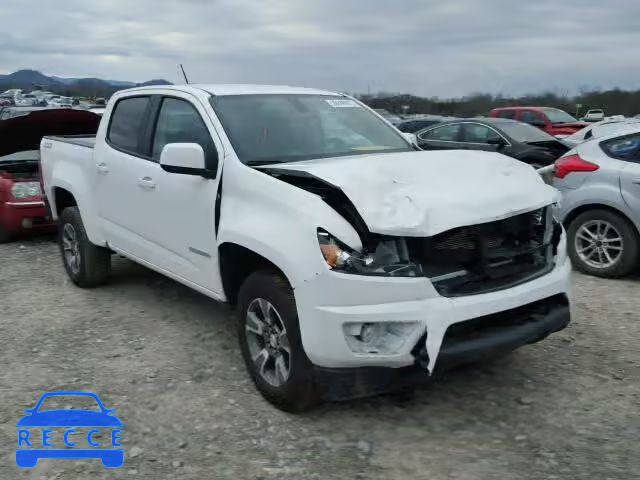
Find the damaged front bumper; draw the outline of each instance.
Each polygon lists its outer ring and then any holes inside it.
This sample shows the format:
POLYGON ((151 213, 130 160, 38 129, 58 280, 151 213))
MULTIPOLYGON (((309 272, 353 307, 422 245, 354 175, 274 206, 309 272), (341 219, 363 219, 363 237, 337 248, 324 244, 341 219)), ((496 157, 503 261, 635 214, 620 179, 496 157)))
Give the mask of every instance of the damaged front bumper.
POLYGON ((322 396, 327 400, 343 400, 369 396, 388 392, 429 382, 456 367, 490 359, 509 353, 519 347, 539 341, 564 328, 570 323, 570 311, 566 295, 560 294, 553 297, 498 314, 472 320, 458 324, 474 323, 481 328, 460 329, 467 330, 467 336, 459 333, 445 340, 439 353, 438 362, 433 375, 429 376, 423 365, 429 360, 422 338, 413 350, 417 361, 412 365, 400 368, 371 367, 351 368, 333 368, 315 367, 315 373, 322 396), (501 320, 509 320, 501 324, 501 320))
MULTIPOLYGON (((540 340, 551 333, 565 327, 569 322, 569 308, 567 298, 569 287, 570 264, 565 254, 556 256, 554 268, 548 273, 532 280, 503 290, 458 297, 442 297, 426 278, 385 278, 338 274, 328 271, 297 287, 296 294, 302 340, 305 351, 320 373, 339 369, 350 378, 349 369, 364 371, 380 366, 399 374, 407 367, 418 366, 424 376, 515 349, 520 346, 540 340), (405 337, 394 353, 376 352, 363 353, 356 351, 347 338, 345 325, 395 323, 406 325, 416 325, 415 329, 405 329, 405 337), (514 323, 508 321, 471 330, 468 338, 461 334, 463 325, 491 317, 513 319, 514 323), (549 308, 543 312, 537 307, 549 308)), ((564 252, 564 236, 559 251, 564 252)))

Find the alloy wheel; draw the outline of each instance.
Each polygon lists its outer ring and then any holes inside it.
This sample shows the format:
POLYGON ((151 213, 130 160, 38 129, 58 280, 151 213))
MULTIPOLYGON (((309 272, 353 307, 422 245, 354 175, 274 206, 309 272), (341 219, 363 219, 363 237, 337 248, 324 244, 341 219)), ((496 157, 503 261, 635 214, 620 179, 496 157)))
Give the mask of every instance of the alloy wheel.
POLYGON ((249 304, 245 317, 246 340, 250 354, 259 375, 269 384, 274 387, 280 387, 289 379, 291 367, 291 350, 286 328, 282 319, 276 308, 267 300, 260 298, 256 298, 249 304))
POLYGON ((75 276, 80 272, 80 264, 81 260, 79 243, 75 229, 72 225, 68 223, 64 225, 62 235, 62 243, 65 262, 68 267, 75 276))
POLYGON ((592 220, 585 223, 578 228, 575 238, 575 249, 578 256, 582 262, 591 267, 597 269, 605 269, 610 267, 620 260, 622 256, 624 245, 623 239, 620 233, 612 224, 607 221, 601 220, 592 220))

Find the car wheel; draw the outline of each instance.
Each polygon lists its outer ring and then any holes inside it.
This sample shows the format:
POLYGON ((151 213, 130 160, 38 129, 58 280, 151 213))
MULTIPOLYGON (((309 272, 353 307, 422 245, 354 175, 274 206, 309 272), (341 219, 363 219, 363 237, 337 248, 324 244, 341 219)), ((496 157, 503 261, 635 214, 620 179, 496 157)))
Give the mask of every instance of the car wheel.
POLYGON ((58 239, 64 266, 67 273, 73 283, 82 288, 92 288, 105 282, 109 275, 111 264, 111 252, 105 248, 99 247, 91 243, 86 234, 78 207, 70 207, 63 211, 59 219, 58 239))
POLYGON ((265 399, 280 409, 290 412, 298 412, 310 409, 319 403, 312 365, 303 349, 294 295, 289 283, 277 273, 258 271, 249 276, 240 289, 238 300, 238 320, 240 345, 247 368, 256 386, 265 399))
POLYGON ((6 231, 0 224, 0 244, 9 242, 12 240, 12 236, 10 235, 8 231, 6 231))
POLYGON ((600 210, 596 209, 585 212, 577 216, 570 224, 568 230, 568 250, 573 264, 578 270, 591 275, 608 278, 624 276, 628 274, 637 266, 639 251, 639 240, 638 235, 634 228, 623 216, 607 210, 600 210))

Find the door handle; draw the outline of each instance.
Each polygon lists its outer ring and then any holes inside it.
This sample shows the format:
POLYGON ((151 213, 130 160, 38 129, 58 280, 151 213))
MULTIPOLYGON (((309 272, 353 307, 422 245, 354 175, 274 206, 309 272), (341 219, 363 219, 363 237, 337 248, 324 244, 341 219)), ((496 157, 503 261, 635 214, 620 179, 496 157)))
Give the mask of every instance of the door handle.
POLYGON ((99 174, 105 174, 109 172, 109 170, 107 164, 103 162, 101 162, 96 164, 96 167, 99 174))
POLYGON ((633 180, 632 183, 636 185, 640 185, 640 179, 636 179, 638 180, 633 180))
POLYGON ((156 185, 150 177, 143 177, 138 180, 138 186, 146 190, 152 190, 156 188, 156 185))

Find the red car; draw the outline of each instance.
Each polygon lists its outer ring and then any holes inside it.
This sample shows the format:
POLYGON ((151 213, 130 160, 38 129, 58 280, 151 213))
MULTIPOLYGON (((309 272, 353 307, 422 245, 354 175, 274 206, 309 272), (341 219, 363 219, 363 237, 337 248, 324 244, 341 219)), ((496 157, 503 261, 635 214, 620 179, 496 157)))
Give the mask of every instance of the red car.
POLYGON ((540 128, 550 135, 561 138, 571 135, 575 133, 588 125, 588 123, 579 121, 564 111, 559 109, 548 107, 505 107, 491 110, 488 117, 513 119, 540 128))
POLYGON ((68 109, 39 109, 35 107, 24 108, 18 107, 4 107, 0 114, 0 243, 9 241, 18 234, 28 231, 44 231, 56 229, 47 214, 41 189, 39 176, 40 142, 44 135, 65 135, 96 134, 100 117, 90 112, 68 109))

